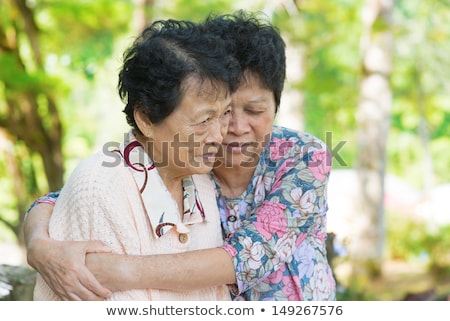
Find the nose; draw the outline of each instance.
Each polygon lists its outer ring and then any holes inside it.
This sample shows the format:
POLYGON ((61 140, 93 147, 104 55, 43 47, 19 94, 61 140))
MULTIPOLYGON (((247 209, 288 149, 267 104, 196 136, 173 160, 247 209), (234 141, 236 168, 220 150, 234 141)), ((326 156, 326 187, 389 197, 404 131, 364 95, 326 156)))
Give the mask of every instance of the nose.
POLYGON ((222 143, 224 135, 226 134, 226 129, 227 129, 223 122, 222 122, 218 119, 216 119, 210 127, 208 133, 205 143, 210 144, 215 144, 219 145, 222 143))
POLYGON ((228 129, 228 133, 230 133, 236 136, 241 136, 247 133, 249 129, 248 122, 244 114, 237 115, 236 113, 232 112, 231 119, 229 123, 228 129))

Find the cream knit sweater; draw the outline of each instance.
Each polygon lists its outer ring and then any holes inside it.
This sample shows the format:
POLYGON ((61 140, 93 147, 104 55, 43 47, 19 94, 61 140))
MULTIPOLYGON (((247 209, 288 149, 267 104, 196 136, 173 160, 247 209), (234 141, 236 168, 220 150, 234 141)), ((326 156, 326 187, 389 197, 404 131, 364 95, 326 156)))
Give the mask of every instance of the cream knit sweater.
MULTIPOLYGON (((104 166, 104 162, 111 163, 111 158, 99 152, 79 164, 63 188, 54 208, 49 227, 50 236, 57 240, 83 241, 88 240, 101 240, 112 248, 114 253, 122 253, 134 255, 143 255, 177 253, 206 248, 221 246, 223 242, 218 210, 215 197, 215 187, 208 175, 194 175, 194 179, 206 216, 205 222, 185 226, 181 223, 159 238, 154 235, 148 216, 153 214, 147 212, 143 204, 142 198, 133 176, 123 162, 112 167, 104 166), (179 240, 179 231, 188 234, 188 241, 183 243, 179 240)), ((151 289, 115 292, 109 300, 192 300, 196 301, 205 300, 230 300, 228 286, 221 286, 189 291, 171 291, 151 289)), ((39 275, 34 292, 34 300, 59 300, 39 275)), ((184 277, 189 278, 189 274, 184 277)))

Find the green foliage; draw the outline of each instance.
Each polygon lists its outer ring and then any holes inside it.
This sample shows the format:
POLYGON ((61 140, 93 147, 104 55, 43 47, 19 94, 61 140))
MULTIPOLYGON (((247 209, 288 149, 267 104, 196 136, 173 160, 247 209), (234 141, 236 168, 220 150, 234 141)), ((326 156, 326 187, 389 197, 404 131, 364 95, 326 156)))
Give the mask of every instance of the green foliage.
POLYGON ((447 226, 442 226, 428 234, 425 240, 425 246, 429 252, 431 260, 430 261, 430 267, 433 271, 437 273, 446 272, 450 272, 450 225, 445 225, 447 226))
POLYGON ((418 220, 414 220, 407 217, 401 217, 391 213, 387 219, 387 245, 389 257, 393 259, 398 259, 407 261, 412 260, 422 261, 428 264, 429 268, 433 270, 444 270, 450 268, 450 225, 445 225, 436 227, 432 227, 425 222, 418 220))
POLYGON ((59 80, 55 77, 53 77, 41 70, 37 70, 34 72, 25 73, 22 66, 19 66, 16 59, 9 53, 0 54, 0 64, 1 68, 0 77, 0 81, 1 81, 8 86, 8 91, 6 94, 8 98, 20 93, 54 93, 60 91, 64 88, 59 80))
MULTIPOLYGON (((85 157, 92 151, 98 128, 98 112, 99 100, 104 90, 98 83, 98 77, 115 51, 119 37, 128 32, 134 6, 131 1, 41 1, 27 2, 30 15, 26 23, 13 1, 7 1, 0 6, 0 123, 4 126, 14 120, 24 122, 21 117, 27 117, 28 112, 19 108, 37 107, 37 117, 31 119, 35 128, 43 128, 50 133, 59 122, 52 104, 55 103, 63 128, 64 159, 69 170, 73 170, 73 162, 85 157), (30 39, 25 26, 36 22, 37 33, 30 39), (21 103, 26 99, 32 100, 31 104, 21 103)), ((19 221, 26 202, 49 191, 41 155, 31 152, 30 146, 25 146, 19 130, 18 138, 10 133, 0 140, 3 146, 3 139, 11 139, 15 145, 7 151, 2 149, 0 155, 2 162, 17 162, 12 168, 18 168, 20 173, 10 170, 0 174, 2 189, 0 221, 3 220, 0 234, 5 237, 10 234, 11 230, 20 226, 19 221), (18 188, 22 189, 20 197, 16 196, 18 188)), ((48 143, 40 132, 35 134, 34 139, 43 144, 48 143)), ((115 85, 106 89, 115 94, 115 85)), ((109 99, 103 99, 104 103, 109 103, 109 99)))
POLYGON ((88 1, 68 0, 64 1, 56 1, 38 2, 37 20, 42 31, 42 42, 45 51, 56 55, 59 59, 63 59, 66 66, 77 72, 81 72, 88 79, 92 78, 99 63, 112 54, 117 37, 129 31, 133 7, 131 1, 110 1, 106 0, 88 1))
POLYGON ((387 243, 389 251, 389 256, 393 259, 407 260, 416 259, 421 255, 427 255, 425 250, 424 243, 428 232, 424 224, 411 220, 403 218, 403 219, 391 214, 388 219, 387 226, 388 226, 387 233, 387 243))
POLYGON ((225 0, 209 0, 203 1, 181 0, 166 2, 164 6, 161 9, 160 16, 165 17, 170 17, 178 19, 188 19, 194 21, 199 21, 204 19, 209 13, 213 13, 218 14, 233 11, 232 6, 233 1, 225 0))
POLYGON ((395 52, 391 82, 394 95, 392 114, 392 127, 388 150, 388 170, 407 179, 416 186, 422 186, 427 176, 433 175, 436 183, 447 183, 450 179, 450 173, 447 168, 450 163, 450 151, 447 139, 450 135, 450 108, 448 75, 450 71, 450 57, 447 53, 450 49, 448 41, 450 34, 450 26, 447 22, 450 18, 449 4, 444 1, 433 1, 429 2, 417 1, 402 1, 395 4, 394 16, 395 26, 393 30, 396 37, 395 52), (422 170, 424 159, 430 155, 435 169, 433 173, 427 173, 422 170))
POLYGON ((360 291, 356 290, 351 287, 347 287, 349 288, 342 288, 337 290, 336 297, 337 301, 371 301, 376 300, 378 299, 374 297, 374 295, 367 291, 360 291))
POLYGON ((302 2, 297 13, 293 13, 287 10, 278 12, 274 15, 274 20, 280 28, 290 44, 304 48, 305 75, 301 82, 293 85, 305 95, 303 110, 305 121, 305 130, 314 134, 325 140, 325 132, 331 132, 335 146, 339 142, 346 142, 340 151, 341 156, 346 162, 334 162, 333 167, 343 167, 352 166, 356 155, 356 147, 354 133, 356 125, 354 114, 356 109, 359 91, 358 85, 359 52, 358 47, 360 23, 357 19, 359 4, 348 1, 341 0, 332 2, 318 1, 308 1, 302 2))

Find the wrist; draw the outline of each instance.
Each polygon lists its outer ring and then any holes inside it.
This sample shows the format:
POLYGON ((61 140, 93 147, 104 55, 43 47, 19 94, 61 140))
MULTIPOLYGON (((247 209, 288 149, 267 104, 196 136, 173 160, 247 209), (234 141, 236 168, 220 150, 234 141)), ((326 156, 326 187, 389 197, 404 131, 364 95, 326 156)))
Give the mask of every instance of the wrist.
POLYGON ((44 236, 36 237, 32 237, 27 244, 27 263, 32 267, 37 270, 39 270, 40 263, 44 258, 44 256, 46 252, 46 248, 48 248, 48 241, 51 240, 49 236, 42 235, 44 236))

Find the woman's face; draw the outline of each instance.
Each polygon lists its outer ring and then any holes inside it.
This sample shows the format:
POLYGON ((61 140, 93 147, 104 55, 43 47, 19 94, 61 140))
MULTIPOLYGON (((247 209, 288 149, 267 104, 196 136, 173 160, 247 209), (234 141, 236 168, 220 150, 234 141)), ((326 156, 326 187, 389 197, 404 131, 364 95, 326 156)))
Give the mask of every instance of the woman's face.
POLYGON ((246 72, 244 76, 244 80, 232 97, 233 101, 232 114, 226 135, 223 140, 222 145, 224 153, 219 160, 223 164, 227 167, 253 167, 257 165, 261 152, 270 139, 275 115, 275 102, 273 92, 265 88, 256 76, 250 72, 246 72))
POLYGON ((181 102, 169 116, 160 123, 149 125, 151 148, 147 150, 158 169, 162 173, 166 172, 170 177, 183 177, 194 174, 202 174, 207 173, 211 170, 223 139, 226 134, 231 114, 231 96, 226 93, 225 87, 217 84, 212 84, 208 81, 201 82, 198 78, 188 77, 184 83, 184 93, 181 102))

